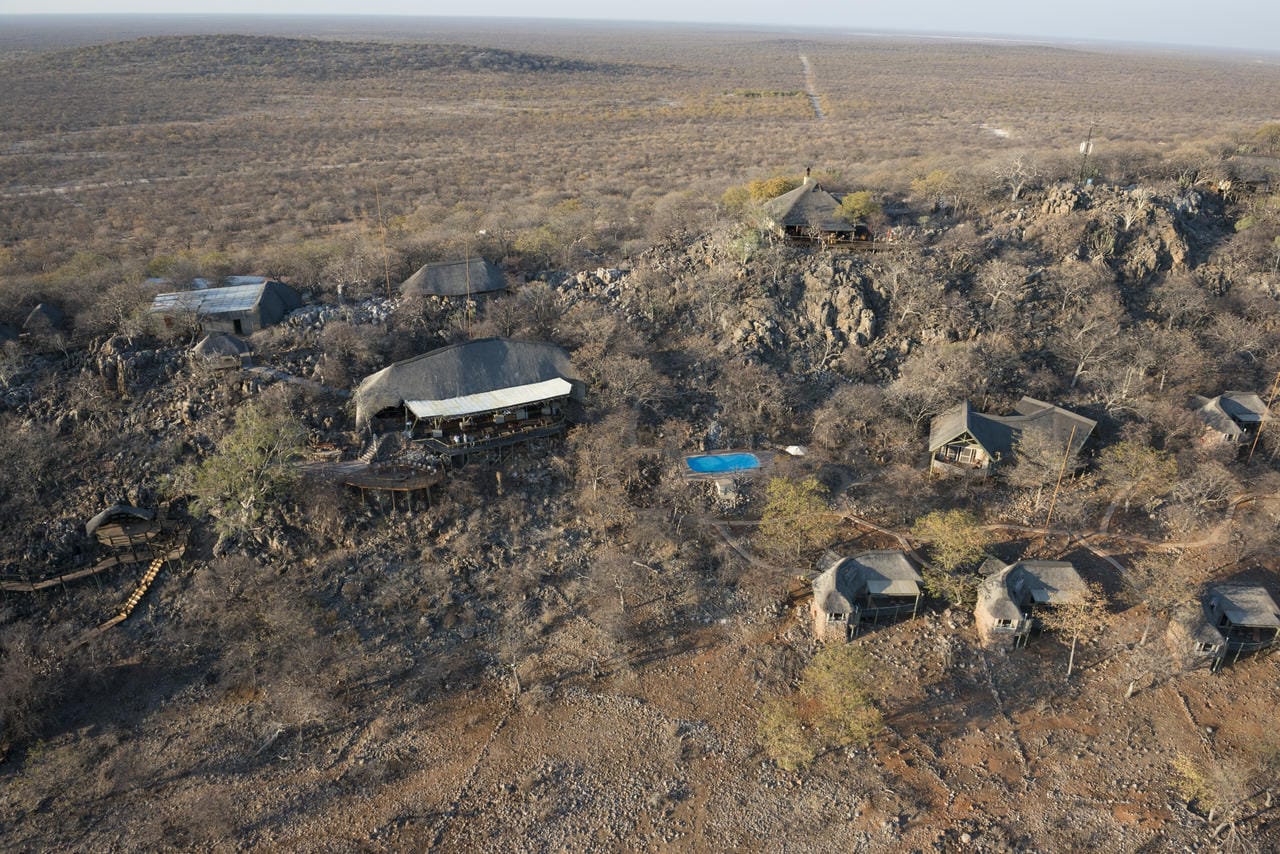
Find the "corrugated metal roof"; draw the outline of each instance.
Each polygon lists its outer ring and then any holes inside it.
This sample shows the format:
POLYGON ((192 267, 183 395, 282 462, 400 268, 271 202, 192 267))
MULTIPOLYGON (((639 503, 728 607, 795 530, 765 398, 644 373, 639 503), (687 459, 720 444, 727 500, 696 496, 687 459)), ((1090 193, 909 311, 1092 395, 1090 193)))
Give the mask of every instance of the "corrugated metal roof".
POLYGON ((202 315, 249 311, 257 304, 264 291, 265 283, 214 288, 204 290, 166 293, 157 295, 154 299, 151 308, 152 312, 177 312, 190 311, 202 315))
POLYGON ((440 400, 405 400, 405 405, 419 418, 454 417, 519 407, 552 399, 570 396, 572 384, 560 377, 540 382, 440 400))

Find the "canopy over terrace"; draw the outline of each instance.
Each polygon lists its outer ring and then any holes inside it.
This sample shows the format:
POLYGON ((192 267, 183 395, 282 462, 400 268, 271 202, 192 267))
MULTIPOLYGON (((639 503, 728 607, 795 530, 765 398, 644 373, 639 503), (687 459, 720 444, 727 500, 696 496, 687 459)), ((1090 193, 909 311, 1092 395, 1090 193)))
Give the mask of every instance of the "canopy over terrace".
POLYGON ((569 397, 573 389, 572 383, 560 378, 491 391, 437 400, 407 400, 404 404, 417 419, 454 418, 518 408, 549 400, 569 397))

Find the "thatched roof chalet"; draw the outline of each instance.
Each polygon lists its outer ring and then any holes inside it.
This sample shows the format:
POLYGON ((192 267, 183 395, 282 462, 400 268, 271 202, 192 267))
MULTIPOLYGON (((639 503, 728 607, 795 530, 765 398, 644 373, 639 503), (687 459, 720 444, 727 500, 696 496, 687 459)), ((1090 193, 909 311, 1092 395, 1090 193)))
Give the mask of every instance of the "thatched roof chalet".
POLYGON ((1032 628, 1031 610, 1037 606, 1057 606, 1081 602, 1087 593, 1087 586, 1070 561, 1024 560, 1007 565, 993 557, 984 563, 980 570, 986 576, 979 587, 975 611, 975 623, 984 642, 988 643, 1002 634, 1015 639, 1025 634, 1032 628))
POLYGON ((864 225, 851 223, 840 214, 840 199, 822 188, 818 182, 806 175, 802 185, 765 203, 765 211, 775 228, 789 235, 802 238, 825 237, 838 239, 869 238, 869 233, 864 225))
POLYGON ((1023 432, 1034 431, 1046 435, 1050 442, 1065 449, 1070 438, 1072 454, 1079 452, 1097 424, 1093 420, 1045 402, 1024 396, 1015 406, 1013 414, 1002 416, 974 412, 966 401, 935 417, 930 428, 929 449, 935 468, 961 463, 985 470, 990 464, 1011 459, 1023 432), (953 452, 958 448, 969 449, 968 458, 953 452))
POLYGON ((1255 392, 1227 391, 1213 398, 1197 396, 1192 399, 1192 407, 1207 427, 1224 441, 1237 442, 1244 440, 1255 432, 1267 414, 1267 406, 1255 392))

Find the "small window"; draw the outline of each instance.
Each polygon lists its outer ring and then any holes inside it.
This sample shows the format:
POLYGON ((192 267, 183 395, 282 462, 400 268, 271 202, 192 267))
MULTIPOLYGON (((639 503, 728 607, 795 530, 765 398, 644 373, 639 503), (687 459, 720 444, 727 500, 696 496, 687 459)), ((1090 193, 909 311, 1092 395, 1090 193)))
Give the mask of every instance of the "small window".
POLYGON ((846 615, 843 613, 828 612, 827 617, 827 621, 830 623, 844 622, 846 615))
POLYGON ((1012 628, 1013 624, 1013 621, 1009 619, 996 619, 996 628, 1012 628))
POLYGON ((1197 653, 1211 653, 1215 651, 1216 645, 1211 643, 1197 642, 1195 645, 1195 649, 1197 653))

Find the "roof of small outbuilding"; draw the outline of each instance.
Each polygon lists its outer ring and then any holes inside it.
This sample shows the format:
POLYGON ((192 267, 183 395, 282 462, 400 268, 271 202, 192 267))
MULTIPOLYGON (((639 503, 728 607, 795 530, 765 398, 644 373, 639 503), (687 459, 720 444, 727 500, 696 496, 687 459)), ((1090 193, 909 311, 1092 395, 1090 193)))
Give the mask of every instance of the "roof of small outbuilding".
POLYGON ((250 353, 251 349, 245 341, 228 333, 216 332, 208 335, 193 347, 192 352, 195 356, 203 358, 211 358, 229 356, 242 356, 250 353))
POLYGON ((504 274, 498 266, 482 258, 478 258, 426 264, 400 285, 402 293, 416 292, 427 295, 455 297, 503 291, 508 286, 504 274))

